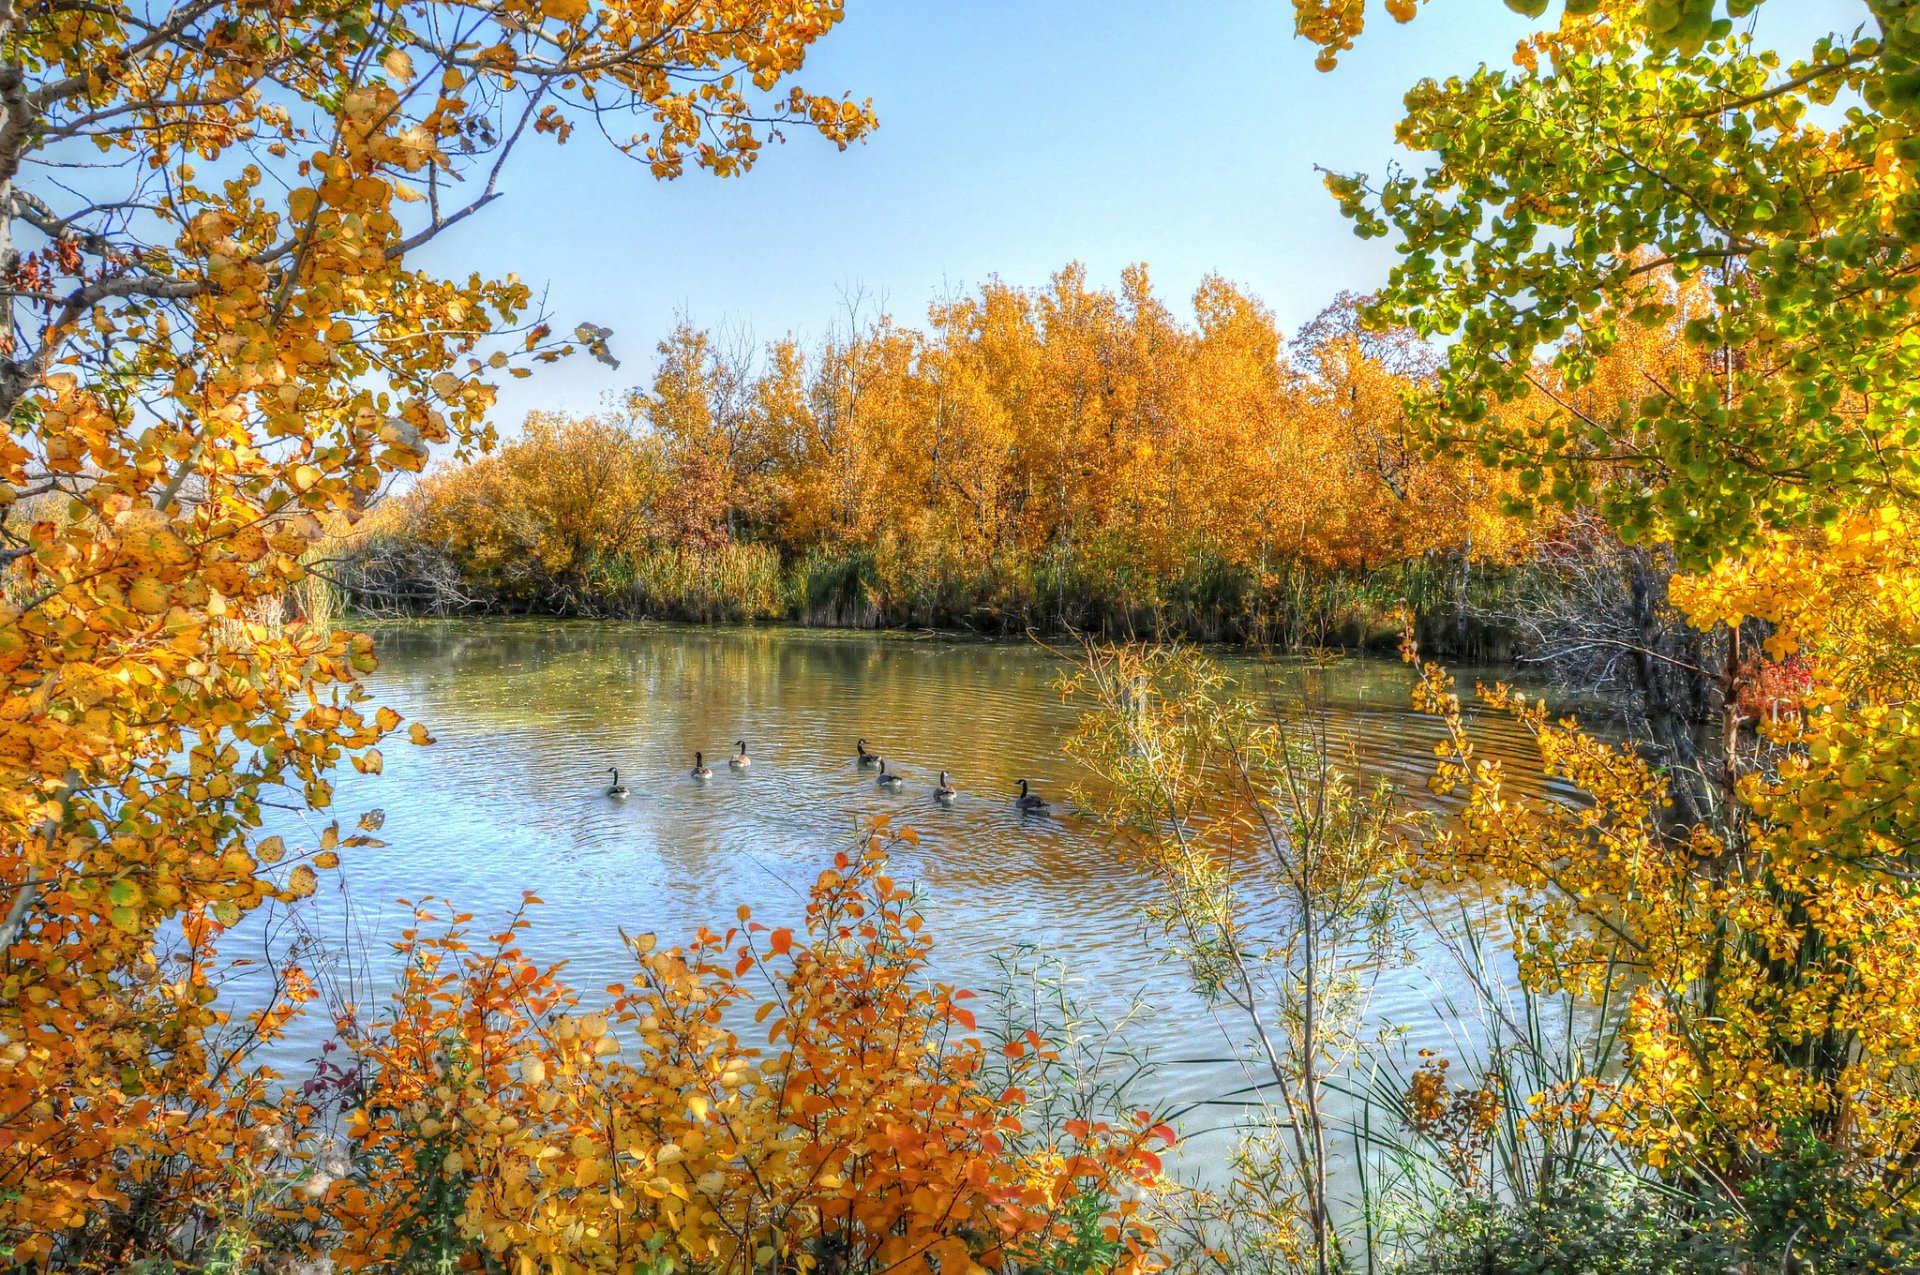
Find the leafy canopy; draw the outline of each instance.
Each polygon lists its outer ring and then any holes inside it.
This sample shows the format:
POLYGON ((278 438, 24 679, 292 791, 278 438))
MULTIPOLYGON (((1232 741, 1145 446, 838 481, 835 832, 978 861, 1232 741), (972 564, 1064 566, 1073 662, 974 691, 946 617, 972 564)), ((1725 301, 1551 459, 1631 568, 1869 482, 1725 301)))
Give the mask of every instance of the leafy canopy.
MULTIPOLYGON (((1785 59, 1756 40, 1743 0, 1575 2, 1516 51, 1516 69, 1420 84, 1408 96, 1401 142, 1432 157, 1422 170, 1329 180, 1361 235, 1394 235, 1402 257, 1368 318, 1453 338, 1441 375, 1418 404, 1429 442, 1511 468, 1545 509, 1594 507, 1626 537, 1672 545, 1683 568, 1668 595, 1691 624, 1716 634, 1697 676, 1700 739, 1723 799, 1708 823, 1675 827, 1668 779, 1630 747, 1604 745, 1503 688, 1487 693, 1536 736, 1547 776, 1572 781, 1592 799, 1576 807, 1513 800, 1497 764, 1476 758, 1449 681, 1429 666, 1419 700, 1450 727, 1435 786, 1462 799, 1463 813, 1426 852, 1427 872, 1489 882, 1509 901, 1522 974, 1533 986, 1590 992, 1625 970, 1632 980, 1626 1074, 1604 1080, 1599 1116, 1664 1172, 1738 1182, 1804 1129, 1881 1185, 1888 1218, 1900 1215, 1920 1156, 1920 1111, 1910 1085, 1920 1013, 1910 974, 1920 938, 1915 650, 1920 650, 1920 566, 1914 560, 1920 455, 1914 322, 1920 35, 1905 5, 1868 0, 1861 26, 1785 59), (1677 324, 1687 349, 1663 351, 1647 334, 1677 324), (1633 378, 1620 379, 1620 350, 1641 355, 1633 378)), ((1301 28, 1336 52, 1365 18, 1359 4, 1308 7, 1301 28)))
MULTIPOLYGON (((1920 495, 1920 428, 1914 425, 1920 354, 1911 338, 1920 201, 1913 178, 1920 151, 1920 39, 1901 4, 1864 3, 1859 30, 1822 37, 1796 56, 1782 56, 1754 37, 1750 2, 1568 3, 1560 23, 1522 44, 1513 68, 1417 85, 1398 138, 1432 162, 1376 181, 1352 174, 1328 180, 1361 235, 1394 235, 1401 256, 1373 316, 1453 339, 1431 409, 1436 434, 1520 471, 1523 483, 1556 503, 1593 502, 1629 537, 1673 540, 1690 564, 1755 545, 1766 529, 1830 524, 1852 500, 1920 495), (1684 318, 1686 339, 1707 356, 1690 376, 1649 377, 1611 413, 1578 411, 1546 381, 1545 368, 1576 389, 1627 332, 1675 317, 1674 300, 1649 280, 1703 283, 1713 304, 1684 318), (1529 411, 1497 410, 1534 393, 1529 411)), ((1305 29, 1333 49, 1359 29, 1363 6, 1349 4, 1305 29)))
MULTIPOLYGON (((202 1055, 215 1015, 210 937, 265 901, 304 896, 334 859, 338 829, 305 853, 259 835, 265 804, 288 787, 297 806, 325 808, 340 759, 374 772, 399 715, 365 705, 359 679, 374 667, 369 639, 284 618, 284 600, 325 530, 352 522, 391 475, 421 467, 432 445, 486 446, 495 376, 567 351, 536 318, 526 284, 453 268, 436 241, 503 195, 509 158, 528 137, 564 141, 583 124, 666 178, 691 166, 739 174, 784 127, 808 128, 844 148, 875 124, 869 106, 792 85, 807 50, 841 19, 841 5, 810 0, 731 0, 694 6, 650 0, 308 0, 36 1, 0 11, 0 742, 0 1037, 0 1241, 19 1262, 44 1257, 68 1228, 103 1223, 102 1206, 130 1198, 102 1165, 156 1163, 196 1146, 217 1157, 219 1099, 202 1088, 233 1062, 202 1055), (155 937, 185 922, 184 964, 160 964, 155 937)), ((582 324, 578 340, 606 358, 606 330, 582 324)))

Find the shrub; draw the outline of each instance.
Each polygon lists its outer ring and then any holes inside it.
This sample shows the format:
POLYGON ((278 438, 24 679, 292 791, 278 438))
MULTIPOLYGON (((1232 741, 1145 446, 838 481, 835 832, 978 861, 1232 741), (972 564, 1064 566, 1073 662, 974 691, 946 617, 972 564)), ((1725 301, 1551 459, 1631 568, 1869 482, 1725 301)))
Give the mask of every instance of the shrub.
POLYGON ((1151 1240, 1131 1196, 1158 1173, 1152 1147, 1172 1135, 1146 1118, 1065 1125, 1042 1141, 1023 1137, 1019 1089, 992 1077, 961 991, 923 981, 929 945, 876 835, 859 856, 844 855, 815 883, 801 933, 741 920, 722 934, 705 930, 685 949, 659 950, 650 935, 630 940, 639 978, 614 989, 608 1010, 586 1013, 554 969, 535 968, 517 947, 525 915, 483 942, 470 942, 463 917, 406 933, 407 979, 389 1014, 355 1045, 368 1080, 348 1118, 362 1172, 339 1191, 340 1254, 349 1264, 415 1270, 485 1262, 511 1268, 625 1271, 651 1263, 698 1270, 964 1271, 1020 1259, 1015 1269, 1142 1270, 1151 1240), (769 1021, 767 1051, 745 1045, 730 1024, 769 1021))

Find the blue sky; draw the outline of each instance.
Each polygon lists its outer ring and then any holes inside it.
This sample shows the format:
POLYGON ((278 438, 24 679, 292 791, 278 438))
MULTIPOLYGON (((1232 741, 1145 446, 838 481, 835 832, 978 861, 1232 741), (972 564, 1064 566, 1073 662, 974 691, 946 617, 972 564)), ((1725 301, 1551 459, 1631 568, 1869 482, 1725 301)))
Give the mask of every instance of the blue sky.
MULTIPOLYGON (((846 153, 799 131, 743 178, 722 181, 698 173, 664 184, 580 130, 566 147, 530 146, 507 181, 507 197, 435 251, 519 275, 546 292, 557 328, 588 320, 613 328, 618 372, 579 356, 506 386, 497 421, 511 429, 530 407, 589 411, 602 394, 650 379, 654 345, 683 312, 702 325, 747 329, 758 339, 822 333, 848 290, 863 289, 902 321, 918 323, 931 299, 993 277, 1036 286, 1069 260, 1085 261, 1095 282, 1113 285, 1125 264, 1147 262, 1160 294, 1181 304, 1206 273, 1219 272, 1262 298, 1291 332, 1342 289, 1366 290, 1381 279, 1393 256, 1384 242, 1355 240, 1322 187, 1315 165, 1379 173, 1396 154, 1392 133, 1404 91, 1420 78, 1506 64, 1525 22, 1496 0, 1445 0, 1403 28, 1380 16, 1333 73, 1313 70, 1314 48, 1294 38, 1286 0, 847 0, 847 21, 817 46, 800 81, 811 89, 872 96, 882 127, 846 153)), ((1855 25, 1860 0, 1782 0, 1764 7, 1783 35, 1855 25)))

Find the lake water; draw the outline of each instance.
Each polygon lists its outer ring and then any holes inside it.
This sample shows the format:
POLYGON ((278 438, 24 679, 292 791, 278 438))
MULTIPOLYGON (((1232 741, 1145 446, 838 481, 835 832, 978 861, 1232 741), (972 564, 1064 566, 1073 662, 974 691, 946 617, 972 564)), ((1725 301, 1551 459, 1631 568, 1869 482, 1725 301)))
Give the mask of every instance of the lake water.
MULTIPOLYGON (((342 775, 334 811, 346 822, 370 807, 385 810, 384 847, 348 850, 339 878, 351 900, 356 950, 369 955, 374 990, 391 985, 385 946, 409 918, 396 899, 446 898, 484 923, 502 920, 529 890, 543 898, 526 946, 539 960, 567 960, 569 981, 591 993, 630 974, 620 929, 681 941, 703 924, 725 927, 743 902, 770 924, 791 923, 807 885, 870 816, 886 814, 918 831, 919 846, 899 848, 893 874, 922 889, 939 980, 980 988, 994 976, 994 957, 1030 943, 1064 962, 1082 1002, 1110 1016, 1144 1005, 1127 1038, 1159 1060, 1140 1103, 1200 1103, 1244 1086, 1239 1023, 1214 1018, 1140 914, 1154 887, 1087 819, 1022 817, 1012 802, 1022 776, 1064 810, 1068 788, 1087 779, 1060 749, 1079 712, 1055 691, 1060 663, 1036 644, 828 632, 588 623, 463 621, 378 628, 377 700, 428 726, 439 742, 419 749, 394 737, 381 776, 342 775), (854 757, 861 736, 907 779, 902 791, 882 792, 854 757), (950 808, 930 796, 940 769, 961 791, 950 808), (743 737, 754 761, 745 772, 730 771, 724 759, 743 737), (703 784, 688 776, 696 748, 705 751, 715 775, 703 784), (624 802, 605 796, 611 765, 633 792, 624 802)), ((1354 659, 1324 674, 1334 730, 1366 772, 1390 776, 1423 801, 1439 725, 1407 708, 1410 672, 1392 660, 1354 659)), ((1369 1017, 1408 1028, 1409 1045, 1447 1046, 1450 1027, 1433 1009, 1456 970, 1431 936, 1407 966, 1384 972, 1369 1017)), ((1301 665, 1231 655, 1224 660, 1248 688, 1280 698, 1298 693, 1301 665)), ((1504 718, 1482 721, 1482 755, 1512 757, 1515 785, 1525 782, 1530 746, 1504 718)), ((322 936, 345 933, 342 893, 329 883, 307 911, 322 936)), ((1231 1123, 1231 1108, 1202 1109, 1186 1122, 1195 1131, 1231 1123)))

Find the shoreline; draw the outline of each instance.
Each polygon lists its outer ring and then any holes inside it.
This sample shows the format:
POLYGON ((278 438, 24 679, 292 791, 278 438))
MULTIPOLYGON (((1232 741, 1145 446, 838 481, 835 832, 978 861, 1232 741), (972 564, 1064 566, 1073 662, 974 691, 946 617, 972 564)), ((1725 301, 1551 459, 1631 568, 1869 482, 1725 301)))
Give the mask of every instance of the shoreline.
MULTIPOLYGON (((709 630, 726 633, 847 638, 863 637, 904 642, 942 642, 989 645, 1028 644, 1048 648, 1084 637, 1103 642, 1177 643, 1203 650, 1266 659, 1304 658, 1319 650, 1347 658, 1398 659, 1399 632, 1376 627, 1360 642, 1333 641, 1323 644, 1287 644, 1198 637, 1180 632, 1118 635, 1065 628, 988 630, 945 626, 871 625, 810 623, 802 619, 689 619, 678 617, 572 615, 552 612, 487 610, 434 615, 361 614, 348 610, 331 619, 334 624, 374 630, 450 624, 603 626, 672 630, 709 630)), ((1467 654, 1467 666, 1522 669, 1525 663, 1511 653, 1511 636, 1502 634, 1510 649, 1504 657, 1429 646, 1423 637, 1422 651, 1457 661, 1467 654)))

